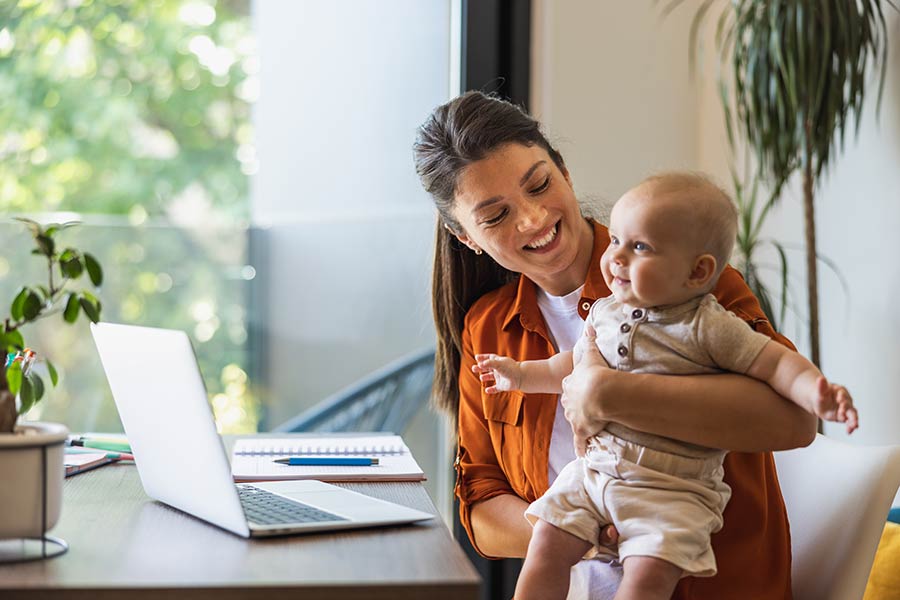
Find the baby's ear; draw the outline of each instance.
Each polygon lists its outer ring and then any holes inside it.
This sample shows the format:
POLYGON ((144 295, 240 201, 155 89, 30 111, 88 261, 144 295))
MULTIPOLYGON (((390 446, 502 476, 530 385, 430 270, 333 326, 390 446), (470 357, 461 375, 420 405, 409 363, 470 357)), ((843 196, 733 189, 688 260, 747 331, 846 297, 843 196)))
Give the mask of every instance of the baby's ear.
POLYGON ((712 280, 717 270, 717 262, 715 257, 710 254, 703 254, 696 258, 687 282, 688 287, 696 289, 702 289, 708 286, 712 280))

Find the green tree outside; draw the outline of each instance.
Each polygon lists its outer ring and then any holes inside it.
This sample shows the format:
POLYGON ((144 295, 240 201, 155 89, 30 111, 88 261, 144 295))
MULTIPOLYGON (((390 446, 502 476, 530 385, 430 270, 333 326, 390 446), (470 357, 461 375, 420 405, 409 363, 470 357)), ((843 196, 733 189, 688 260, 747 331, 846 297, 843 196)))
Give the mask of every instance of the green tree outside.
MULTIPOLYGON (((245 267, 248 176, 257 170, 250 111, 257 94, 258 64, 246 0, 24 0, 0 3, 0 212, 4 216, 63 212, 81 215, 86 224, 71 234, 102 261, 108 276, 102 291, 105 319, 183 329, 192 334, 220 425, 227 431, 255 431, 260 412, 246 376, 246 288, 252 276, 245 267)), ((86 327, 68 332, 37 331, 36 343, 62 370, 62 383, 36 417, 60 419, 77 429, 111 427, 116 415, 110 401, 73 399, 106 389, 96 363, 86 327)), ((28 237, 7 222, 0 227, 0 302, 9 302, 37 262, 5 242, 28 237)))

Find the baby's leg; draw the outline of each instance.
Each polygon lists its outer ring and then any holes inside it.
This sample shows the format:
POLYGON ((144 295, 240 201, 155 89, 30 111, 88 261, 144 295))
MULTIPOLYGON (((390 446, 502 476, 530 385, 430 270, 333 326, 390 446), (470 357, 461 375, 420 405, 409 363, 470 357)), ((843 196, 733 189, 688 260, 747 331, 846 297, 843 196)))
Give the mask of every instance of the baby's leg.
POLYGON ((623 565, 624 576, 614 600, 670 600, 676 586, 682 575, 682 569, 669 562, 658 558, 647 556, 630 556, 625 559, 623 565))
POLYGON ((571 567, 577 563, 593 545, 540 519, 535 524, 525 560, 516 585, 515 600, 567 598, 571 567))

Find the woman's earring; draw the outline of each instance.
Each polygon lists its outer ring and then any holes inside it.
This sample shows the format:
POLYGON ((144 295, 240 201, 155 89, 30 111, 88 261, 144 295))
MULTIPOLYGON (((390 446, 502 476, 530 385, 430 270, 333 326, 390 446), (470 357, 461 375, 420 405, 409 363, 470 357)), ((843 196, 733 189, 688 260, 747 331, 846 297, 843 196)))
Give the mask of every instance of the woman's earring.
POLYGON ((476 255, 482 255, 483 252, 482 249, 476 247, 475 249, 474 247, 474 251, 476 255))

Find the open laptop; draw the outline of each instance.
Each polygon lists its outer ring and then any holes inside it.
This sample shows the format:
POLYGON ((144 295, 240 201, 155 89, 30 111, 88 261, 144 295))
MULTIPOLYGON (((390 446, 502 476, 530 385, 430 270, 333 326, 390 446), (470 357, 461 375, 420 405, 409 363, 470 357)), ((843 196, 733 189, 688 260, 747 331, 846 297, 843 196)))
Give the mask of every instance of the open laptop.
POLYGON ((190 340, 182 331, 102 323, 92 324, 91 328, 145 492, 155 499, 243 537, 260 537, 305 532, 346 529, 407 523, 434 518, 430 514, 373 498, 319 481, 286 481, 235 485, 223 443, 217 432, 206 391, 190 340))

